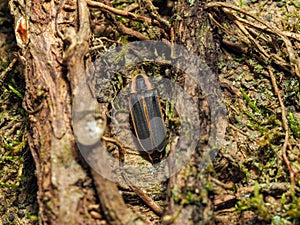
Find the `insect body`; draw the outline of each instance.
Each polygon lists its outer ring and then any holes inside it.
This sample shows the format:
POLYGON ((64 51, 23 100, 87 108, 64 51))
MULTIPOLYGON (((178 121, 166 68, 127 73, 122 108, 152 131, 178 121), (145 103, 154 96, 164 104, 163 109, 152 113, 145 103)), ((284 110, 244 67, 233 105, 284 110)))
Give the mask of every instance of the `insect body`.
POLYGON ((162 113, 158 94, 156 89, 153 89, 151 83, 146 75, 139 74, 133 78, 131 88, 131 92, 129 101, 130 113, 136 136, 142 149, 147 153, 152 163, 160 161, 164 154, 166 130, 164 125, 162 113))

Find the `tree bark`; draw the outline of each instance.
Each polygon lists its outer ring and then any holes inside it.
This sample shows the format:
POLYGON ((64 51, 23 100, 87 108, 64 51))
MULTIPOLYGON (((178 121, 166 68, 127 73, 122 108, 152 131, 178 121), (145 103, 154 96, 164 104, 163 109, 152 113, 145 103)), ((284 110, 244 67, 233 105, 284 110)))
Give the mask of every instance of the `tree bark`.
POLYGON ((178 0, 174 9, 174 29, 175 39, 176 43, 182 44, 188 49, 193 52, 198 54, 200 58, 206 61, 207 63, 213 71, 213 72, 217 74, 217 69, 218 55, 220 51, 219 47, 219 43, 215 35, 214 29, 215 28, 209 19, 206 11, 204 10, 205 6, 211 0, 203 1, 194 1, 194 4, 188 3, 192 1, 184 1, 178 0))
MULTIPOLYGON (((184 46, 190 51, 198 55, 210 68, 206 73, 205 89, 213 96, 209 101, 206 99, 199 99, 198 108, 200 112, 200 134, 199 132, 200 142, 198 148, 187 166, 179 173, 170 179, 170 184, 169 188, 173 190, 180 190, 178 195, 180 200, 176 199, 176 203, 170 196, 168 206, 164 216, 164 224, 213 224, 213 205, 206 187, 209 182, 209 174, 205 169, 207 165, 211 164, 210 160, 213 160, 217 153, 218 143, 210 140, 210 135, 216 137, 225 131, 225 109, 221 102, 214 107, 209 103, 220 101, 221 94, 219 90, 212 87, 218 86, 217 66, 219 50, 219 44, 214 37, 214 27, 209 20, 207 12, 203 9, 208 1, 194 1, 178 0, 174 8, 174 38, 175 42, 184 46), (204 156, 208 157, 206 166, 200 167, 204 156)), ((207 93, 201 91, 198 94, 202 93, 204 97, 207 93)), ((190 83, 187 78, 185 83, 190 83)), ((200 86, 195 89, 201 90, 200 86)), ((193 84, 186 84, 192 87, 193 84)))
MULTIPOLYGON (((21 1, 10 1, 11 14, 15 17, 16 34, 18 43, 21 50, 21 58, 24 64, 24 74, 26 81, 26 86, 27 90, 24 102, 24 106, 29 113, 29 117, 31 130, 28 134, 28 140, 32 154, 35 160, 38 185, 39 220, 40 224, 75 224, 79 221, 85 221, 89 224, 84 217, 84 208, 80 207, 85 198, 95 200, 92 194, 85 197, 85 193, 89 191, 89 187, 81 188, 81 185, 89 181, 86 170, 78 163, 79 159, 74 142, 74 138, 71 126, 71 88, 66 75, 65 68, 62 64, 63 60, 62 50, 64 44, 57 31, 57 22, 56 17, 60 10, 58 2, 50 1, 26 1, 26 5, 21 1), (18 20, 25 21, 22 33, 18 20), (24 36, 18 40, 18 35, 24 36)), ((77 8, 75 8, 73 13, 76 13, 77 8)))

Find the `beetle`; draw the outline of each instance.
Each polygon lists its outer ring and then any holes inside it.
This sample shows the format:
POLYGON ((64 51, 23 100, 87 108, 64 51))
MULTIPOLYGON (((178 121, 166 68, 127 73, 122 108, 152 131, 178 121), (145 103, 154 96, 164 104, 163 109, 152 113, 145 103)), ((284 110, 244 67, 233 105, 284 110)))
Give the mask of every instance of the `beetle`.
POLYGON ((147 154, 151 162, 154 164, 160 161, 165 154, 166 136, 166 130, 164 122, 161 108, 160 101, 157 90, 153 88, 147 76, 143 74, 138 74, 132 79, 131 90, 129 101, 130 114, 136 137, 141 147, 147 154))

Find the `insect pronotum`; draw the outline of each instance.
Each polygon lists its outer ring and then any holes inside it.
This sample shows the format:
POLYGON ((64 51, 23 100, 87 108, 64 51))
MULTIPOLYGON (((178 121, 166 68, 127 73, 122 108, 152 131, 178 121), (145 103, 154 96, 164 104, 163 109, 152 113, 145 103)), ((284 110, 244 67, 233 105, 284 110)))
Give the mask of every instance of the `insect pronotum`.
POLYGON ((166 131, 161 108, 160 101, 157 90, 153 88, 147 76, 143 74, 139 74, 133 78, 131 88, 131 92, 129 102, 130 113, 135 133, 139 143, 143 150, 148 154, 149 158, 152 163, 156 163, 160 161, 164 154, 165 144, 166 131))

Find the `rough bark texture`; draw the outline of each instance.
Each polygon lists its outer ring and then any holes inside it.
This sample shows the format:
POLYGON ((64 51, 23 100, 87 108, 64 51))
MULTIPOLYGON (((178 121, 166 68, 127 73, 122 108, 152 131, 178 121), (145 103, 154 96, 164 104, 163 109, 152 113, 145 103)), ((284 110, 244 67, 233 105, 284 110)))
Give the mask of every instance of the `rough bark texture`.
MULTIPOLYGON (((70 86, 66 77, 65 69, 62 65, 63 57, 61 50, 63 49, 63 41, 58 35, 56 28, 56 16, 59 10, 59 1, 55 2, 26 1, 26 5, 21 1, 10 1, 11 12, 14 16, 16 21, 23 16, 28 23, 28 31, 29 43, 24 42, 19 44, 22 49, 21 56, 25 65, 24 72, 26 80, 27 92, 24 104, 30 114, 29 115, 31 131, 28 135, 29 144, 36 164, 39 191, 38 192, 38 199, 40 211, 39 218, 41 224, 74 224, 78 221, 86 221, 79 210, 81 201, 88 190, 81 187, 80 184, 87 182, 88 178, 84 170, 77 160, 77 154, 70 120, 71 104, 70 86)), ((87 198, 93 198, 92 194, 87 198)))
MULTIPOLYGON (((169 204, 168 209, 165 214, 165 224, 210 224, 213 216, 212 214, 213 208, 211 199, 209 199, 208 190, 205 185, 208 183, 209 176, 206 171, 200 164, 205 152, 213 159, 216 153, 215 148, 217 143, 210 143, 210 135, 218 136, 217 130, 224 130, 224 107, 212 108, 208 101, 204 99, 199 101, 198 107, 200 112, 200 117, 201 121, 200 128, 200 143, 197 151, 193 156, 186 168, 176 175, 171 180, 170 187, 174 190, 180 190, 180 201, 173 202, 172 198, 169 199, 169 204), (213 120, 211 117, 211 111, 214 111, 213 120), (216 132, 215 134, 211 134, 211 132, 216 132), (220 123, 216 122, 220 119, 220 123), (189 195, 193 196, 190 199, 189 195)), ((209 86, 218 86, 217 67, 217 61, 219 49, 218 43, 214 40, 213 33, 213 27, 209 20, 204 8, 206 1, 196 1, 192 4, 185 0, 179 0, 176 4, 174 10, 174 26, 175 42, 184 46, 190 51, 197 54, 210 68, 207 72, 206 77, 206 82, 202 84, 207 86, 206 90, 215 95, 210 101, 219 101, 221 94, 218 90, 210 89, 209 86)), ((210 164, 210 160, 208 156, 207 163, 210 164)), ((184 82, 188 83, 189 79, 184 82)), ((186 84, 190 86, 194 84, 186 84)))
POLYGON ((174 9, 174 14, 175 20, 174 25, 175 41, 187 47, 191 51, 198 54, 200 58, 204 59, 213 71, 213 72, 217 72, 217 67, 219 48, 219 43, 217 42, 213 32, 215 27, 212 24, 208 17, 207 13, 204 9, 205 5, 210 1, 195 1, 193 5, 188 2, 190 1, 178 0, 174 9))

